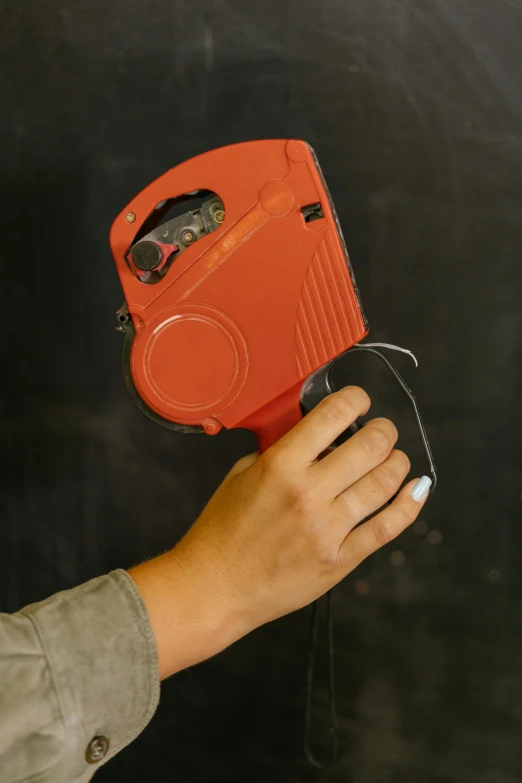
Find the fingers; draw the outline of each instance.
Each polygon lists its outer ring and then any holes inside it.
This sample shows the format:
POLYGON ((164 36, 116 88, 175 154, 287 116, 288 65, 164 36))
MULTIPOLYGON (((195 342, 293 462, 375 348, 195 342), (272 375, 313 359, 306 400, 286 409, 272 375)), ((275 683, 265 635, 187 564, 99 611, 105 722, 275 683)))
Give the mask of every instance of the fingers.
POLYGON ((287 434, 279 441, 275 448, 284 453, 289 460, 296 459, 302 464, 311 464, 343 432, 360 416, 367 412, 370 406, 370 400, 367 394, 358 387, 348 387, 327 397, 287 434))
POLYGON ((331 526, 335 528, 341 540, 362 520, 374 513, 395 495, 410 470, 410 463, 408 457, 402 452, 398 450, 393 450, 386 460, 376 467, 339 495, 333 503, 330 519, 331 526))
POLYGON ((314 476, 330 498, 336 497, 380 464, 387 459, 398 438, 397 428, 390 420, 380 418, 371 421, 343 444, 331 452, 313 467, 314 476))
POLYGON ((381 547, 395 538, 416 519, 428 496, 429 484, 425 495, 419 500, 415 500, 412 493, 418 482, 415 480, 408 483, 394 501, 385 509, 371 519, 350 532, 341 546, 339 553, 341 561, 346 572, 350 571, 358 565, 367 557, 381 547))

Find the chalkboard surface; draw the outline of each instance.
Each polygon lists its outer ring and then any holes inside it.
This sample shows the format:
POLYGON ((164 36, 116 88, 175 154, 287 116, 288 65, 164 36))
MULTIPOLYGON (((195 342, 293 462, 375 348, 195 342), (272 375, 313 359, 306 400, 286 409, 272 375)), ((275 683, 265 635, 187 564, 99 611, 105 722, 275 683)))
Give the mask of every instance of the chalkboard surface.
MULTIPOLYGON (((120 336, 112 329, 122 297, 106 239, 112 219, 135 193, 166 169, 199 152, 231 142, 264 137, 305 137, 316 149, 342 223, 374 339, 405 345, 419 356, 419 369, 397 359, 422 408, 440 472, 440 487, 415 527, 367 562, 335 591, 337 680, 341 749, 338 766, 319 775, 307 767, 301 750, 308 610, 261 629, 213 660, 173 678, 163 686, 160 709, 143 735, 96 776, 100 781, 351 781, 355 783, 518 783, 522 774, 522 491, 520 433, 522 322, 522 3, 518 0, 381 0, 263 1, 113 0, 109 3, 4 0, 0 27, 2 340, 1 431, 3 456, 0 539, 0 610, 9 611, 119 566, 125 567, 176 543, 235 460, 255 446, 246 432, 224 433, 215 438, 182 438, 152 425, 131 405, 119 375, 120 336)), ((372 359, 355 358, 338 369, 338 381, 363 383, 376 399, 375 410, 398 421, 402 445, 420 465, 421 456, 407 405, 372 359)), ((318 695, 317 716, 324 729, 328 720, 324 686, 318 695)))

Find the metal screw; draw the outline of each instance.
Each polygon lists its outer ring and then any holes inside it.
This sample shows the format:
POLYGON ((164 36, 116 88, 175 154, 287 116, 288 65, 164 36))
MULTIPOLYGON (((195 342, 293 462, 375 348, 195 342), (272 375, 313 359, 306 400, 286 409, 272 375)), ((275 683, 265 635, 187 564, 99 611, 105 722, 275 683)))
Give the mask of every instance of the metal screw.
POLYGON ((223 223, 225 216, 225 211, 221 209, 217 209, 214 214, 214 218, 215 222, 219 224, 223 223))
POLYGON ((182 235, 182 240, 184 244, 191 244, 195 239, 195 234, 191 231, 185 231, 182 235))
POLYGON ((133 212, 129 212, 126 214, 126 218, 127 222, 131 223, 135 221, 136 217, 135 213, 133 212))
POLYGON ((168 237, 168 230, 167 230, 163 232, 162 233, 162 237, 164 238, 168 237))

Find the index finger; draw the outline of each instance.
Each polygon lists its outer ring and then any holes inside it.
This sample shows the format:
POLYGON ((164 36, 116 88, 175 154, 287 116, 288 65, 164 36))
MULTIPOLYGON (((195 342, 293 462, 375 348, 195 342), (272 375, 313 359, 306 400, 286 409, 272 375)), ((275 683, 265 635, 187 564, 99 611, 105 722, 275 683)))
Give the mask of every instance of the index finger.
POLYGON ((370 399, 364 390, 358 387, 351 386, 334 393, 325 398, 290 431, 278 441, 277 447, 288 453, 290 459, 294 458, 304 463, 312 464, 359 416, 366 414, 371 404, 370 399))

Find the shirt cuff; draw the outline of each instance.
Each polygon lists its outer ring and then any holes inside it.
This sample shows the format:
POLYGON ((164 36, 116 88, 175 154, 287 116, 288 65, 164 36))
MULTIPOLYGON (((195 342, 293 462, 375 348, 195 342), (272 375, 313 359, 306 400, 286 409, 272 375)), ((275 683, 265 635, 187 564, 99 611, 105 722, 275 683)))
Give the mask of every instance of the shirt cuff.
POLYGON ((108 760, 138 736, 152 718, 158 704, 160 691, 156 645, 143 601, 131 577, 124 570, 117 570, 72 589, 59 593, 44 601, 24 608, 21 612, 31 619, 36 629, 48 663, 65 730, 65 755, 69 756, 71 778, 81 778, 84 774, 108 760))

